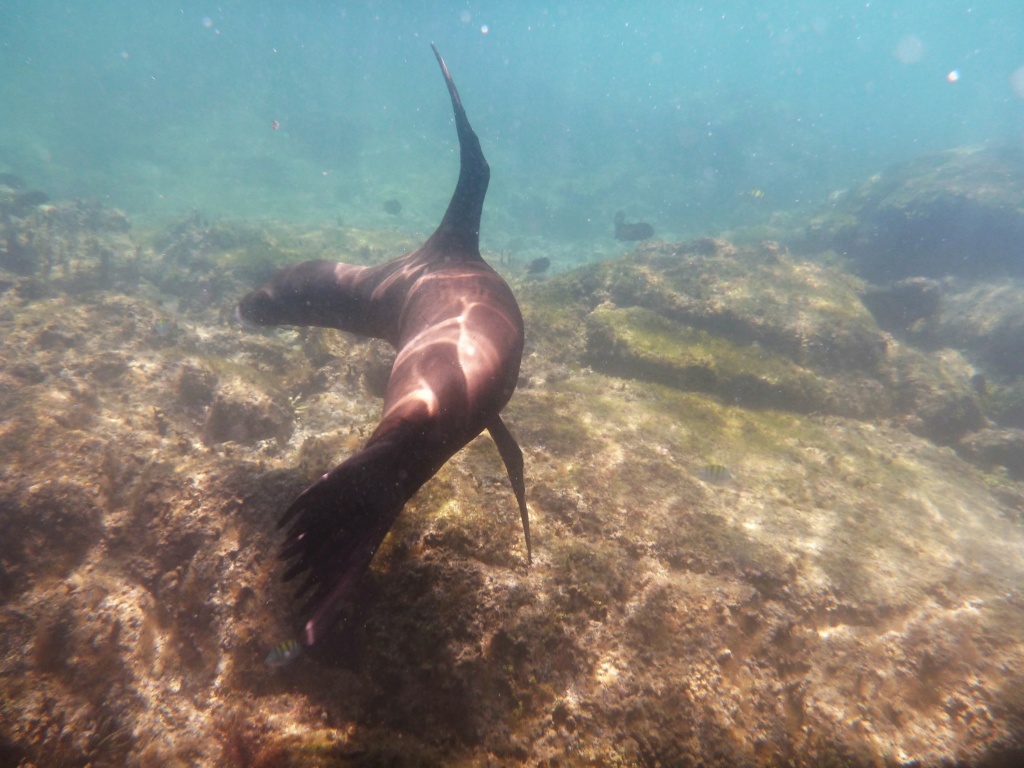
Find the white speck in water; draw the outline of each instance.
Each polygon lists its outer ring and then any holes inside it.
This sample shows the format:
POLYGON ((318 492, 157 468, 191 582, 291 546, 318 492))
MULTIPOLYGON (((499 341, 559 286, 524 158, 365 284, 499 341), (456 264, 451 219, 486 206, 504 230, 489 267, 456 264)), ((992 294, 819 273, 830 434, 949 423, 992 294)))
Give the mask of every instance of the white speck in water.
POLYGON ((893 54, 897 60, 904 64, 914 64, 918 62, 923 58, 925 51, 925 46, 922 40, 916 35, 912 34, 908 34, 901 38, 894 49, 893 54))
POLYGON ((1013 72, 1010 77, 1010 82, 1012 90, 1017 97, 1024 99, 1024 65, 1013 72))

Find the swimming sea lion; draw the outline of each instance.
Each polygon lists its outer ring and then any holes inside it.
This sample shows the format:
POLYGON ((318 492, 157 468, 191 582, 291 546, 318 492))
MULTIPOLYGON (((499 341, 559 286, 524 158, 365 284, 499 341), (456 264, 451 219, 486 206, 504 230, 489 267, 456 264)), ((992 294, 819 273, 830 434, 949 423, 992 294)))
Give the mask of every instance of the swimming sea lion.
POLYGON ((302 637, 306 645, 316 644, 352 600, 357 582, 408 499, 453 455, 487 428, 504 462, 519 505, 529 562, 531 551, 521 449, 499 416, 516 387, 523 349, 524 327, 519 307, 507 283, 480 257, 479 226, 490 170, 443 59, 433 47, 451 98, 460 146, 461 168, 455 191, 439 227, 416 251, 371 268, 326 261, 310 261, 284 268, 271 281, 242 299, 237 312, 244 321, 261 325, 285 324, 329 327, 387 340, 398 350, 385 393, 382 419, 363 449, 310 485, 285 512, 278 526, 290 525, 280 556, 290 562, 284 580, 305 574, 298 596, 312 590, 304 610, 310 614, 302 637))

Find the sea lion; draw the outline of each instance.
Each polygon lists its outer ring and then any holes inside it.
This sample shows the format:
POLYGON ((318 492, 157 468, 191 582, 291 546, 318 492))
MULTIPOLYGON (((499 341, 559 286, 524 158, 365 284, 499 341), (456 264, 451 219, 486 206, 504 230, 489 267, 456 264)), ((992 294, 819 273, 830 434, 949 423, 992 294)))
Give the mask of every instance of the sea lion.
POLYGON ((496 444, 507 470, 520 510, 529 562, 532 558, 521 449, 499 416, 517 385, 524 340, 523 320, 516 299, 506 282, 482 259, 479 249, 479 227, 490 171, 443 58, 432 45, 450 95, 460 146, 460 175, 441 225, 416 251, 378 266, 366 267, 326 261, 310 261, 283 268, 270 282, 242 298, 237 311, 241 320, 260 325, 286 324, 329 327, 387 340, 398 350, 385 393, 382 419, 363 449, 307 487, 281 517, 279 527, 290 526, 279 556, 290 563, 283 578, 287 581, 305 573, 297 597, 313 590, 303 611, 309 615, 302 638, 305 645, 315 645, 351 602, 358 582, 407 500, 458 451, 487 428, 496 444))

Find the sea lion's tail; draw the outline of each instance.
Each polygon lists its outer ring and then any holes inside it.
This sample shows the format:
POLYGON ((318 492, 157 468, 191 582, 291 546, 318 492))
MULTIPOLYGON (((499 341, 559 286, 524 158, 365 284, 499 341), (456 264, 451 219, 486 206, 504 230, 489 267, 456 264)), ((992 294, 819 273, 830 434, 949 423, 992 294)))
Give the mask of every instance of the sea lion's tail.
POLYGON ((442 222, 423 247, 448 257, 459 256, 469 259, 480 259, 479 236, 482 208, 489 181, 490 171, 477 136, 470 125, 457 90, 444 61, 436 47, 431 45, 442 71, 451 99, 460 146, 460 173, 456 187, 442 222))

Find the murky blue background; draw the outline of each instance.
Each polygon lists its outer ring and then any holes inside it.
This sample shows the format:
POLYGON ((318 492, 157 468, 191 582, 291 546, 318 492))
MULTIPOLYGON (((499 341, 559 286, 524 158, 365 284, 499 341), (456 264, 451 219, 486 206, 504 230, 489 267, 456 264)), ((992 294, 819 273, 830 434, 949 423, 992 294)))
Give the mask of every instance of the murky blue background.
POLYGON ((821 205, 829 195, 899 160, 947 147, 1024 136, 1024 5, 1020 1, 736 2, 539 2, 443 3, 238 0, 224 3, 3 0, 0 5, 0 171, 14 172, 52 196, 91 195, 128 210, 139 221, 160 221, 196 207, 208 216, 293 219, 429 231, 440 218, 457 174, 457 145, 446 92, 428 45, 434 41, 445 56, 492 167, 492 186, 485 211, 483 247, 499 248, 515 238, 607 244, 616 210, 654 225, 660 237, 693 236, 769 220, 773 213, 821 205), (404 211, 396 220, 381 209, 384 200, 399 199, 404 211))

